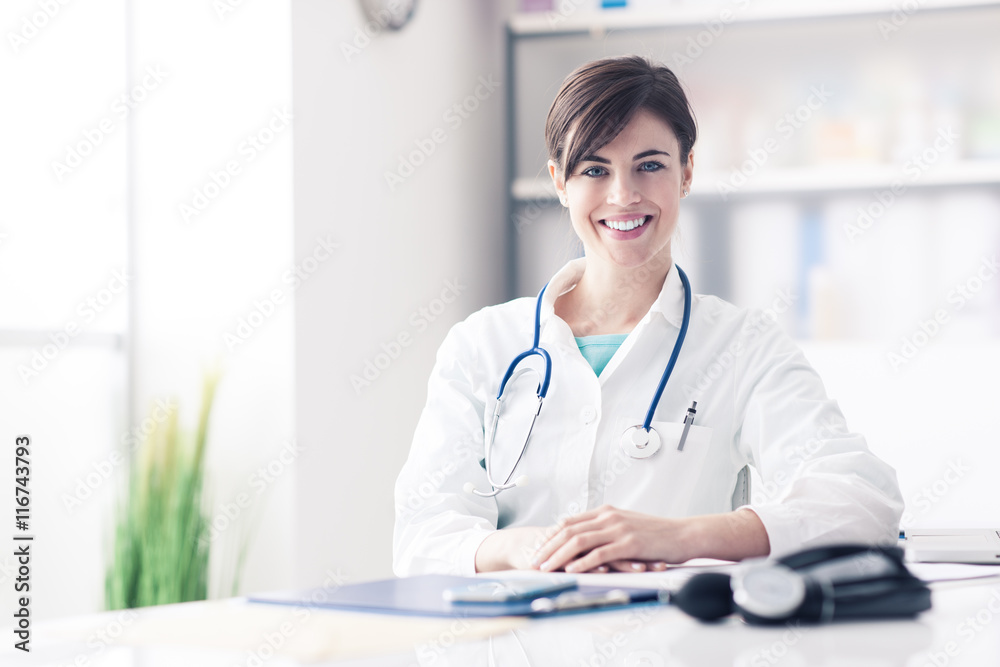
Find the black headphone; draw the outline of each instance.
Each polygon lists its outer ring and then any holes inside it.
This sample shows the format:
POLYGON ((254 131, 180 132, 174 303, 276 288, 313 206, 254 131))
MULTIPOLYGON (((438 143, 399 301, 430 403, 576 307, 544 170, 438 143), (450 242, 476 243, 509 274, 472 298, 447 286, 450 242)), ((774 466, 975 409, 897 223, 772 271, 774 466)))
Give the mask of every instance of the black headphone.
POLYGON ((835 619, 886 618, 912 617, 931 607, 930 590, 925 583, 911 574, 904 564, 902 550, 897 547, 874 547, 866 545, 850 544, 809 549, 772 561, 757 560, 741 564, 732 575, 716 572, 707 572, 692 576, 677 592, 669 594, 669 601, 690 615, 705 621, 717 620, 735 612, 751 624, 773 624, 796 620, 809 623, 824 623, 835 619))

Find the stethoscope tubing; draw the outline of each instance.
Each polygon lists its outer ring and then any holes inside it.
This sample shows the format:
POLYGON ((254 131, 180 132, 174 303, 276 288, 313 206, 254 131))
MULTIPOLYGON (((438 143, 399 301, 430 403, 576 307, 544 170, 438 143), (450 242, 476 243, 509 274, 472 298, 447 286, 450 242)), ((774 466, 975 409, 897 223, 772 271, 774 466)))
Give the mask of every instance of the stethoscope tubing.
POLYGON ((656 409, 670 377, 672 373, 685 339, 690 321, 691 303, 692 299, 690 282, 682 269, 675 264, 684 289, 685 299, 683 317, 677 340, 673 348, 672 353, 653 398, 649 406, 643 425, 643 429, 648 432, 656 409))
MULTIPOLYGON (((482 497, 494 497, 502 491, 518 485, 509 483, 524 454, 532 431, 550 384, 552 365, 550 356, 546 350, 540 346, 540 317, 544 294, 548 286, 548 282, 539 292, 536 302, 532 347, 517 355, 508 367, 502 379, 497 393, 496 402, 490 426, 485 435, 485 465, 487 480, 492 488, 491 492, 471 491, 482 497), (536 392, 538 402, 532 421, 518 457, 504 483, 497 486, 492 477, 491 458, 503 395, 508 382, 514 377, 518 364, 528 357, 538 355, 544 360, 544 372, 536 392)), ((677 361, 689 327, 692 302, 692 293, 689 279, 681 268, 674 263, 683 286, 685 299, 682 323, 670 357, 648 409, 642 427, 647 433, 651 431, 651 425, 654 414, 677 361)), ((522 369, 521 373, 532 370, 537 373, 537 369, 522 369)))
POLYGON ((527 357, 535 355, 542 357, 545 367, 544 376, 538 387, 537 395, 541 400, 546 396, 550 382, 552 365, 550 356, 547 351, 539 346, 540 336, 540 315, 544 294, 548 286, 548 282, 542 288, 536 300, 533 343, 531 348, 519 354, 510 364, 500 384, 497 394, 497 401, 500 401, 507 384, 520 362, 527 357))

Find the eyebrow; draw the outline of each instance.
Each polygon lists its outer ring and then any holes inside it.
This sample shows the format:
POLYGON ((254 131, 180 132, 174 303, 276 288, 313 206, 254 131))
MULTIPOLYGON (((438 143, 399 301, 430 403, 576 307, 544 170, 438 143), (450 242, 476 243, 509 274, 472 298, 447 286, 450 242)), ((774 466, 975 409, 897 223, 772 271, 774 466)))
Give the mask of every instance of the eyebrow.
MULTIPOLYGON (((633 156, 633 161, 654 155, 664 155, 670 158, 670 154, 665 151, 653 149, 651 149, 637 154, 633 156)), ((610 164, 610 160, 596 155, 590 155, 582 158, 582 161, 591 161, 606 164, 610 164)))

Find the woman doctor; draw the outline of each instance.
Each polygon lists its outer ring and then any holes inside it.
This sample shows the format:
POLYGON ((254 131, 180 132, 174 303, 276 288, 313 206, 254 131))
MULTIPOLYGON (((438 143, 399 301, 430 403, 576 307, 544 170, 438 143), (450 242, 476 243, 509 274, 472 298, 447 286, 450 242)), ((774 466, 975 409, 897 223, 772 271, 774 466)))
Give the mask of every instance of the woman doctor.
POLYGON ((678 80, 670 70, 635 56, 599 60, 580 67, 565 80, 550 109, 545 129, 549 173, 586 255, 565 265, 550 281, 540 299, 524 298, 481 310, 452 328, 440 348, 409 456, 397 480, 393 567, 398 576, 432 572, 462 574, 511 568, 569 572, 658 569, 696 557, 730 559, 775 555, 832 542, 894 542, 903 506, 894 471, 870 452, 863 437, 849 432, 842 414, 803 355, 771 319, 704 294, 691 296, 682 270, 672 261, 671 246, 681 202, 691 187, 696 124, 678 80), (547 372, 542 354, 522 359, 506 386, 496 429, 493 420, 499 387, 513 359, 535 341, 551 358, 551 378, 539 412, 537 395, 547 372), (744 503, 741 470, 754 465, 763 482, 750 503, 744 503), (677 357, 658 402, 654 397, 673 354, 677 357))

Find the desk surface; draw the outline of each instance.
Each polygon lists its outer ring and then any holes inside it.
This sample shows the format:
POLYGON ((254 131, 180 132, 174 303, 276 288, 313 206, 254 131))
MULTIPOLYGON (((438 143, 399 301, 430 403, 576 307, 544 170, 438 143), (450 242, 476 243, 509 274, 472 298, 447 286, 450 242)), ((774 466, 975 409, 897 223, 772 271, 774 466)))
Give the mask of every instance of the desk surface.
POLYGON ((719 624, 702 624, 669 607, 655 606, 528 621, 522 619, 476 620, 419 619, 250 604, 241 599, 202 602, 104 614, 39 623, 33 629, 31 655, 12 649, 11 629, 2 630, 1 665, 104 667, 214 666, 281 667, 306 664, 354 665, 358 667, 464 666, 617 666, 634 667, 726 665, 760 667, 776 665, 953 666, 1000 666, 1000 578, 971 583, 938 585, 933 592, 933 608, 915 620, 833 624, 825 626, 750 627, 733 618, 719 624))

